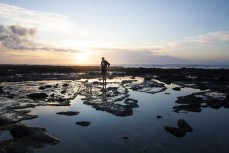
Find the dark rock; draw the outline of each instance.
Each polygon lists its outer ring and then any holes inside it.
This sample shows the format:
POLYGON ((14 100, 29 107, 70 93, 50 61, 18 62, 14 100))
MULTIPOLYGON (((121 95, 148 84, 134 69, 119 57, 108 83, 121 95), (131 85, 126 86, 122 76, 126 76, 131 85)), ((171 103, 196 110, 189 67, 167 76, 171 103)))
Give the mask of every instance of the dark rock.
POLYGON ((112 90, 113 91, 117 91, 118 87, 108 87, 107 89, 108 91, 112 90))
POLYGON ((159 115, 157 116, 155 117, 159 119, 162 118, 163 118, 163 117, 159 115))
POLYGON ((76 122, 76 125, 78 125, 86 127, 90 125, 90 122, 86 121, 82 121, 80 122, 76 122))
POLYGON ((181 89, 180 87, 174 87, 173 90, 178 91, 182 90, 181 89))
POLYGON ((78 115, 80 113, 77 111, 69 111, 65 112, 61 112, 55 113, 61 115, 65 115, 69 116, 78 115))
POLYGON ((128 140, 129 140, 129 137, 125 136, 124 135, 123 139, 128 140))
POLYGON ((120 83, 125 84, 135 82, 138 80, 122 80, 122 82, 120 83))
POLYGON ((67 100, 67 99, 60 97, 55 99, 57 100, 55 101, 60 102, 66 102, 67 100))
POLYGON ((46 142, 46 143, 55 144, 61 141, 59 140, 61 139, 56 138, 45 133, 46 131, 47 130, 43 128, 33 127, 27 127, 23 125, 16 125, 15 127, 10 130, 11 135, 16 138, 25 137, 29 138, 34 139, 37 141, 46 142))
POLYGON ((146 76, 145 78, 144 76, 144 81, 151 81, 152 79, 152 77, 146 76))
POLYGON ((3 88, 4 87, 0 86, 0 94, 4 93, 3 88))
POLYGON ((15 126, 12 130, 10 130, 11 135, 14 137, 20 137, 29 136, 27 135, 31 134, 31 130, 27 127, 23 125, 19 125, 15 126))
POLYGON ((60 142, 60 139, 54 137, 46 133, 45 134, 46 130, 47 129, 35 127, 27 127, 23 125, 19 124, 17 124, 12 127, 11 128, 10 132, 13 137, 12 139, 3 141, 0 141, 0 152, 5 153, 31 153, 35 150, 32 150, 39 147, 43 147, 47 144, 56 144, 60 142))
POLYGON ((165 93, 163 94, 170 95, 170 93, 169 93, 165 93))
POLYGON ((140 106, 137 104, 138 102, 139 101, 134 99, 128 98, 126 98, 124 101, 124 105, 125 103, 127 107, 132 108, 136 108, 140 106))
POLYGON ((185 136, 186 132, 184 129, 175 127, 165 126, 164 129, 168 132, 177 137, 181 137, 185 136))
POLYGON ((64 87, 68 87, 69 85, 70 84, 66 83, 62 85, 64 87))
POLYGON ((181 128, 188 132, 194 131, 193 130, 189 124, 183 119, 179 119, 177 122, 177 125, 181 128))
POLYGON ((49 88, 52 88, 52 85, 46 85, 44 86, 40 86, 39 89, 42 90, 49 88))
POLYGON ((170 80, 164 80, 164 82, 168 85, 169 85, 173 82, 170 80))
POLYGON ((13 94, 9 94, 7 97, 7 98, 12 99, 13 99, 15 95, 13 94))
POLYGON ((61 93, 61 94, 65 94, 67 91, 66 90, 62 90, 61 93))
POLYGON ((37 99, 44 99, 48 97, 49 96, 45 93, 32 93, 26 96, 28 96, 28 97, 34 100, 37 99))
POLYGON ((229 100, 229 94, 226 95, 226 100, 229 100))
POLYGON ((225 100, 224 102, 223 100, 223 107, 225 108, 229 108, 229 100, 225 100))
POLYGON ((207 106, 211 107, 212 108, 218 109, 222 107, 223 105, 223 101, 218 100, 214 99, 216 100, 210 100, 206 101, 207 106))

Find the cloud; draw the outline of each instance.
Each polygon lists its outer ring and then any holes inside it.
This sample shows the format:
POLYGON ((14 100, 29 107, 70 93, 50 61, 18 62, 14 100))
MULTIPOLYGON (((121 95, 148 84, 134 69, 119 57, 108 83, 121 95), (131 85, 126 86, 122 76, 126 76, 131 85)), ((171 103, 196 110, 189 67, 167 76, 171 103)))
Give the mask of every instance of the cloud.
POLYGON ((19 26, 14 25, 8 26, 6 26, 0 25, 0 41, 2 46, 9 49, 18 50, 22 50, 32 48, 36 48, 34 43, 28 39, 31 37, 35 34, 36 30, 32 28, 26 28, 19 26))
POLYGON ((12 25, 8 26, 0 25, 0 45, 4 48, 10 50, 21 50, 38 51, 36 50, 43 51, 47 51, 66 52, 70 52, 74 53, 76 52, 80 52, 79 50, 67 49, 62 48, 58 48, 51 46, 34 42, 32 38, 36 34, 36 30, 35 28, 31 28, 23 27, 16 25, 12 25))
POLYGON ((67 16, 61 15, 55 13, 45 12, 34 11, 18 7, 1 3, 0 4, 0 23, 3 24, 8 25, 12 24, 25 25, 32 27, 37 27, 42 31, 57 31, 61 32, 72 31, 75 27, 73 23, 71 22, 67 16))
POLYGON ((229 40, 229 32, 227 31, 219 31, 215 32, 209 33, 205 35, 201 35, 188 38, 185 39, 185 41, 191 43, 201 45, 206 45, 216 42, 228 42, 229 40))

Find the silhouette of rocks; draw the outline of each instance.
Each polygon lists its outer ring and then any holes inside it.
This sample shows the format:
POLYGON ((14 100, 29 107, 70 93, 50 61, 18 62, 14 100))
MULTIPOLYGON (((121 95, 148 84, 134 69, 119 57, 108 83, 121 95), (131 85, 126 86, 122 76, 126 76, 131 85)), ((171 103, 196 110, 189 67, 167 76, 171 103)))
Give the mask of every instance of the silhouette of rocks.
POLYGON ((3 88, 4 87, 0 86, 0 94, 4 93, 3 88))
POLYGON ((128 140, 129 140, 129 137, 125 136, 124 135, 123 139, 128 140))
POLYGON ((152 79, 153 78, 149 76, 145 76, 147 77, 144 77, 144 81, 151 81, 152 79))
POLYGON ((39 99, 44 99, 48 97, 49 96, 45 93, 32 93, 26 96, 28 96, 28 97, 34 100, 39 99))
POLYGON ((174 87, 173 90, 178 91, 182 90, 181 89, 180 87, 174 87))
POLYGON ((53 88, 52 87, 51 85, 47 85, 43 86, 40 86, 39 89, 42 90, 49 88, 53 88))
POLYGON ((132 90, 141 92, 150 93, 152 94, 164 91, 167 89, 163 83, 159 83, 155 81, 144 81, 146 82, 136 83, 131 83, 126 86, 126 87, 130 87, 132 90))
POLYGON ((124 105, 125 103, 127 107, 134 108, 139 107, 138 103, 137 105, 138 101, 138 100, 133 99, 129 98, 126 98, 124 101, 124 105))
POLYGON ((71 116, 78 115, 80 113, 77 111, 69 111, 65 112, 57 112, 56 114, 62 115, 71 116))
POLYGON ((1 141, 0 144, 1 152, 6 153, 4 152, 21 153, 31 153, 35 150, 32 150, 39 147, 43 147, 47 144, 51 144, 54 145, 60 142, 60 139, 57 138, 50 135, 46 133, 46 129, 42 128, 34 127, 27 127, 23 125, 19 124, 15 124, 10 131, 10 132, 13 137, 13 138, 9 140, 1 141))
POLYGON ((76 122, 76 125, 80 125, 81 126, 86 127, 90 125, 90 122, 86 121, 79 121, 81 122, 76 122))
POLYGON ((183 119, 179 119, 177 122, 177 125, 181 128, 188 132, 192 132, 193 130, 189 124, 183 119))
POLYGON ((216 109, 218 109, 222 107, 228 108, 229 104, 229 102, 226 98, 226 95, 222 93, 214 92, 201 92, 197 93, 194 93, 186 96, 178 97, 178 100, 174 103, 181 104, 173 107, 174 111, 179 113, 179 112, 183 111, 190 112, 200 112, 204 107, 208 107, 216 109))
POLYGON ((158 119, 164 118, 163 117, 159 115, 155 117, 157 118, 158 119))
POLYGON ((164 129, 168 132, 177 137, 182 137, 186 135, 186 131, 184 129, 175 127, 167 126, 165 126, 164 129))
POLYGON ((192 132, 193 130, 189 124, 183 119, 179 119, 177 122, 178 127, 164 126, 164 129, 168 132, 177 137, 181 137, 185 136, 187 132, 192 132))
POLYGON ((23 120, 33 119, 38 117, 37 115, 33 115, 27 114, 31 111, 27 110, 20 111, 16 111, 13 109, 7 108, 2 110, 1 109, 0 116, 0 123, 2 124, 11 123, 15 123, 20 121, 23 120))

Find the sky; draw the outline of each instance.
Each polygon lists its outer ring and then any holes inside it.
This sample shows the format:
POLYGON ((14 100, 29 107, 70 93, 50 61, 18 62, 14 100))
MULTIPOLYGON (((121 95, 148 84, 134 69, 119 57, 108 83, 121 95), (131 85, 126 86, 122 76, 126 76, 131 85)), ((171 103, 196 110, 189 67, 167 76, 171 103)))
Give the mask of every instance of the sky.
POLYGON ((0 0, 0 64, 43 64, 76 65, 86 65, 99 64, 102 56, 112 64, 222 64, 229 64, 229 0, 41 0, 37 1, 25 0, 0 0))

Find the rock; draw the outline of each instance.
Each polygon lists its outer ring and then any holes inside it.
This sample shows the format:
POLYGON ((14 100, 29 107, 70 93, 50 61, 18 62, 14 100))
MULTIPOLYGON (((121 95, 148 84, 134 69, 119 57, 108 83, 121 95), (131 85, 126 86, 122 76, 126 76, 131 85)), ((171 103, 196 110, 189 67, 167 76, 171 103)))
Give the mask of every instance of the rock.
POLYGON ((68 90, 63 90, 62 89, 61 94, 65 94, 67 91, 68 90))
POLYGON ((82 121, 80 122, 76 122, 76 125, 78 125, 86 127, 90 125, 90 122, 86 121, 82 121))
POLYGON ((12 99, 13 99, 15 95, 13 94, 9 94, 7 97, 7 98, 12 99))
POLYGON ((142 149, 143 152, 147 152, 147 149, 145 148, 142 149))
POLYGON ((47 85, 43 86, 40 86, 39 89, 42 90, 49 88, 53 88, 52 87, 51 85, 47 85))
POLYGON ((168 85, 169 85, 173 82, 170 80, 164 80, 164 82, 168 85))
POLYGON ((155 117, 158 119, 163 118, 163 117, 159 115, 155 117))
POLYGON ((33 127, 27 127, 23 125, 19 125, 21 124, 17 125, 13 128, 10 131, 11 135, 15 138, 27 137, 28 138, 33 139, 37 141, 44 142, 52 144, 56 144, 61 141, 60 140, 60 139, 54 137, 45 133, 46 131, 47 130, 43 128, 33 127))
POLYGON ((140 106, 136 103, 138 103, 138 100, 133 99, 129 98, 127 98, 124 100, 124 104, 128 105, 126 106, 132 108, 136 108, 140 106))
POLYGON ((4 93, 3 89, 2 88, 4 87, 0 86, 0 94, 4 93))
POLYGON ((229 100, 229 94, 226 95, 226 100, 229 100))
POLYGON ((135 82, 138 80, 122 80, 122 82, 120 83, 125 84, 135 82))
POLYGON ((70 84, 66 83, 62 85, 64 87, 68 87, 69 85, 70 84))
POLYGON ((225 108, 229 108, 229 100, 225 100, 224 102, 223 100, 223 107, 225 108))
POLYGON ((181 137, 185 136, 186 132, 184 129, 175 127, 165 126, 164 129, 168 132, 177 137, 181 137))
POLYGON ((35 115, 26 114, 30 112, 29 110, 17 111, 7 108, 9 109, 2 110, 1 114, 0 115, 0 123, 3 124, 11 123, 15 123, 19 121, 24 120, 33 119, 38 117, 39 116, 35 115))
POLYGON ((60 139, 57 138, 50 135, 46 133, 46 129, 42 128, 34 127, 26 127, 25 125, 17 124, 11 128, 10 132, 13 137, 12 139, 3 141, 0 141, 0 152, 7 153, 31 153, 35 151, 33 149, 40 147, 44 147, 47 144, 56 144, 60 142, 60 139))
POLYGON ((206 101, 207 106, 211 107, 212 108, 218 109, 222 107, 223 105, 223 101, 218 100, 214 99, 216 100, 210 100, 206 101))
POLYGON ((125 136, 124 135, 123 139, 128 140, 129 140, 129 137, 125 136))
POLYGON ((183 119, 179 119, 177 122, 177 125, 181 128, 188 132, 194 131, 193 130, 189 124, 183 119))
POLYGON ((77 115, 80 113, 77 111, 69 111, 65 112, 59 112, 55 114, 70 116, 77 115))
POLYGON ((179 87, 174 87, 173 90, 176 91, 180 91, 182 89, 179 87))
POLYGON ((144 81, 151 81, 152 79, 152 77, 146 76, 145 78, 144 76, 144 81))
POLYGON ((28 96, 28 97, 34 100, 39 99, 44 99, 48 97, 49 96, 45 93, 32 93, 26 96, 28 96))
POLYGON ((169 93, 165 93, 163 94, 170 95, 170 93, 169 93))

